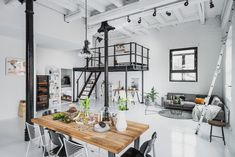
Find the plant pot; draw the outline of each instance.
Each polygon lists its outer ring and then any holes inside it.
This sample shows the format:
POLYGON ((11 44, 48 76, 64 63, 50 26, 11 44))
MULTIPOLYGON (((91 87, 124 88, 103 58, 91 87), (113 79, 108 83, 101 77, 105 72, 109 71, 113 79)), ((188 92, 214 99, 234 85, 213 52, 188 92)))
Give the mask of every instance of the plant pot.
POLYGON ((117 131, 121 132, 126 131, 127 126, 126 115, 126 111, 119 111, 117 115, 116 127, 117 131))

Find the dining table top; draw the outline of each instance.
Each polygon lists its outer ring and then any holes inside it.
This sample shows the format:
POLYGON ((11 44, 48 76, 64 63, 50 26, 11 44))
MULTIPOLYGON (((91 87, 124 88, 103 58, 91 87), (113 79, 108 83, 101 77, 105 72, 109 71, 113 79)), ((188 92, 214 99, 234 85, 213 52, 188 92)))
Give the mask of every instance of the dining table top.
POLYGON ((50 115, 46 116, 44 116, 32 119, 31 121, 36 124, 43 127, 62 133, 72 138, 80 140, 87 143, 98 147, 113 153, 117 154, 119 153, 135 140, 141 136, 149 127, 149 125, 147 124, 140 123, 131 121, 127 121, 127 127, 126 131, 122 132, 118 132, 114 126, 111 126, 111 128, 109 131, 101 133, 95 132, 93 129, 93 125, 80 125, 74 122, 69 123, 65 123, 57 120, 53 120, 53 117, 50 115))

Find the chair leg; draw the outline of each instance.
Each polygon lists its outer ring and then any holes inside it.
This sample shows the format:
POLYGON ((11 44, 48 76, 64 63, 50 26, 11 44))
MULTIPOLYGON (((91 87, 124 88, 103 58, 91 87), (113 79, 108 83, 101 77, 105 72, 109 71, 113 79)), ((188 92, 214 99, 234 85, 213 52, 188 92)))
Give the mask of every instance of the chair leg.
POLYGON ((222 132, 222 136, 224 143, 224 145, 226 145, 224 133, 224 130, 222 126, 221 128, 222 132))
POLYGON ((27 157, 28 157, 29 148, 31 143, 30 144, 30 140, 27 147, 26 156, 27 157))
POLYGON ((210 135, 210 143, 212 139, 212 134, 213 126, 211 124, 210 135))

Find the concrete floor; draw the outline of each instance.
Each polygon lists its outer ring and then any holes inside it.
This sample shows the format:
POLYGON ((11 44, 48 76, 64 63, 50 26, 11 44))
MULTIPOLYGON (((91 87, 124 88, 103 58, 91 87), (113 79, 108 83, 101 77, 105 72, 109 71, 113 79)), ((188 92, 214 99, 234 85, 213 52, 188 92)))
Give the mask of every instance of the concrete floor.
MULTIPOLYGON (((130 105, 126 115, 128 120, 131 120, 139 122, 146 123, 150 125, 150 129, 145 133, 141 136, 140 143, 142 143, 146 140, 150 138, 152 133, 156 130, 158 137, 155 145, 156 149, 156 153, 157 157, 209 157, 207 156, 216 157, 234 157, 229 151, 227 147, 223 145, 223 139, 213 138, 211 144, 209 141, 209 134, 210 128, 208 124, 204 123, 201 128, 199 135, 195 135, 195 128, 197 123, 190 120, 183 120, 171 119, 163 117, 156 113, 148 115, 144 114, 145 106, 142 104, 138 104, 134 105, 130 105)), ((24 121, 21 119, 16 118, 12 119, 0 121, 0 157, 24 157, 26 152, 27 144, 28 143, 23 141, 24 135, 24 121)), ((96 112, 102 108, 102 103, 98 101, 93 101, 91 107, 92 112, 96 112)), ((92 148, 95 152, 90 152, 89 156, 94 157, 98 156, 97 153, 98 149, 92 148)), ((213 133, 221 136, 221 132, 220 128, 215 128, 213 133)), ((107 156, 107 152, 101 149, 100 157, 104 157, 107 156)), ((42 153, 40 151, 35 154, 28 156, 32 156, 36 157, 38 156, 42 157, 42 153)), ((161 108, 152 108, 155 110, 161 110, 161 108)), ((67 107, 63 107, 64 110, 67 107)), ((118 155, 117 156, 121 155, 121 153, 118 155)))

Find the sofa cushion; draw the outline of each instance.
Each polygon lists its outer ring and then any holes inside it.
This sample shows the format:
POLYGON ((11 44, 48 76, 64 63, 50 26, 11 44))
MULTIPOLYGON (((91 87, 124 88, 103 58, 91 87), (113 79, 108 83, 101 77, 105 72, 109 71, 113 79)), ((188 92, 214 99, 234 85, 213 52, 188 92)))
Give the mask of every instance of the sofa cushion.
POLYGON ((193 108, 195 107, 196 103, 194 102, 188 101, 184 101, 183 104, 184 107, 193 108))
POLYGON ((194 94, 185 94, 185 101, 189 101, 194 102, 194 101, 196 97, 196 95, 194 94))

